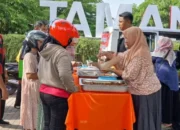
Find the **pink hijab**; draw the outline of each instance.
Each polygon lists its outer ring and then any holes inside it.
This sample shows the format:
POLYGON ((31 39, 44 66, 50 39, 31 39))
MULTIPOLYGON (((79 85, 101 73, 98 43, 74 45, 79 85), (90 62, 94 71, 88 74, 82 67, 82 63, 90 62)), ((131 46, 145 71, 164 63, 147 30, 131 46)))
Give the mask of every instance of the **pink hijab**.
POLYGON ((165 58, 163 57, 168 53, 167 57, 166 58, 166 59, 171 67, 173 63, 176 58, 176 56, 173 50, 173 43, 171 39, 167 37, 160 37, 158 41, 158 47, 152 54, 152 56, 157 57, 165 58))
POLYGON ((125 39, 125 44, 128 48, 129 49, 125 52, 124 52, 123 56, 124 56, 123 68, 129 64, 132 59, 133 61, 133 58, 138 57, 142 57, 146 58, 149 62, 152 62, 152 60, 148 45, 145 37, 142 31, 139 27, 131 27, 129 28, 122 32, 124 33, 123 34, 125 39))

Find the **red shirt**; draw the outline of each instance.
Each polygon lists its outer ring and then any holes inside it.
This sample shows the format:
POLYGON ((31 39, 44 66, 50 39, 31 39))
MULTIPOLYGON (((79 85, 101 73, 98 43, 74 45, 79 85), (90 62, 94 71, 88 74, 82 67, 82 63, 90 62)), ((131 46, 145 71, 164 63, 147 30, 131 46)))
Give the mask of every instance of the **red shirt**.
POLYGON ((0 75, 2 75, 4 70, 3 71, 4 66, 3 68, 4 57, 3 44, 3 38, 1 34, 0 35, 0 75))

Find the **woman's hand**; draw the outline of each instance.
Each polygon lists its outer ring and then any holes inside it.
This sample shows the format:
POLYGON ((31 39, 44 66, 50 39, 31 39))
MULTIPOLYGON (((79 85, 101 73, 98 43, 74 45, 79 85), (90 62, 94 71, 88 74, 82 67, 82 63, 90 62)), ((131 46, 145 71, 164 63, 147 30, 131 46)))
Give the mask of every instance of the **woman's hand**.
POLYGON ((97 55, 98 59, 101 59, 102 56, 106 56, 107 59, 110 60, 113 58, 115 53, 111 51, 106 51, 108 52, 103 51, 101 52, 97 55))
POLYGON ((73 67, 81 66, 83 64, 81 62, 71 61, 73 67))
POLYGON ((115 75, 122 76, 122 74, 123 70, 119 70, 115 68, 110 68, 105 70, 100 70, 103 72, 107 72, 105 73, 110 72, 117 74, 115 75))
POLYGON ((113 72, 114 73, 119 76, 123 76, 122 75, 123 70, 114 69, 113 72))
POLYGON ((104 69, 99 70, 104 73, 113 72, 114 72, 114 69, 112 68, 108 68, 104 69))
POLYGON ((110 72, 114 73, 119 76, 123 76, 122 75, 123 70, 119 70, 114 68, 106 68, 108 69, 101 70, 101 72, 106 73, 110 72))

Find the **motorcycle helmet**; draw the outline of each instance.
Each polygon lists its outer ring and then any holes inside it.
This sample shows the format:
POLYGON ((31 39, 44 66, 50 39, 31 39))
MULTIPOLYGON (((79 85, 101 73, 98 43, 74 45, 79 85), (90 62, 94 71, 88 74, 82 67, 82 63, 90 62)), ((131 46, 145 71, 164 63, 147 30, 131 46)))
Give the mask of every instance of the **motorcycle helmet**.
POLYGON ((29 48, 37 48, 35 49, 39 50, 38 45, 38 41, 44 41, 47 37, 47 36, 44 32, 37 30, 33 30, 31 31, 27 34, 25 41, 26 39, 27 42, 26 43, 29 48))
POLYGON ((50 24, 49 29, 49 35, 61 45, 61 46, 66 47, 73 41, 73 42, 77 43, 79 36, 78 30, 74 27, 75 26, 66 20, 61 19, 57 19, 55 20, 50 24))

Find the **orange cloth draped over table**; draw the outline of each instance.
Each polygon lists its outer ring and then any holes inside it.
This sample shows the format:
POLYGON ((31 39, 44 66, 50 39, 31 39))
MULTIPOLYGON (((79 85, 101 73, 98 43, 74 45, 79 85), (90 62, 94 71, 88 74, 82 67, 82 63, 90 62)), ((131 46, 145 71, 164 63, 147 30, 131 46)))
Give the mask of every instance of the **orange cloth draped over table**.
POLYGON ((73 75, 74 83, 79 89, 79 91, 83 91, 81 89, 81 86, 79 84, 79 78, 77 74, 75 73, 77 72, 73 72, 72 77, 73 75))
POLYGON ((69 107, 68 114, 66 119, 66 123, 67 129, 65 130, 118 130, 133 130, 133 123, 135 122, 135 118, 132 100, 131 95, 127 93, 101 93, 85 92, 83 93, 75 93, 70 96, 68 102, 69 107))
POLYGON ((73 76, 74 82, 74 84, 77 86, 81 86, 79 84, 79 80, 78 75, 74 72, 72 76, 73 76))

